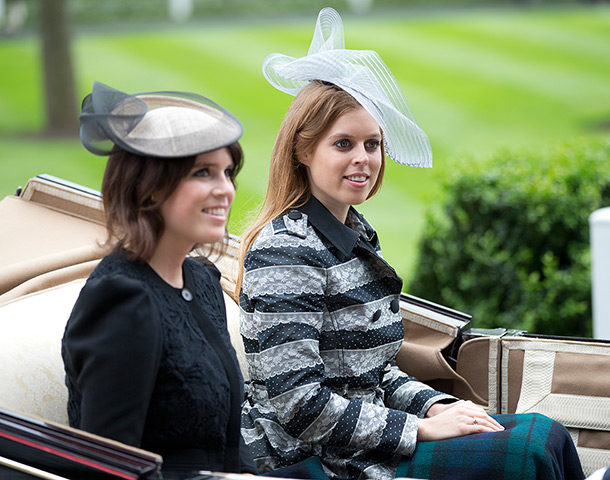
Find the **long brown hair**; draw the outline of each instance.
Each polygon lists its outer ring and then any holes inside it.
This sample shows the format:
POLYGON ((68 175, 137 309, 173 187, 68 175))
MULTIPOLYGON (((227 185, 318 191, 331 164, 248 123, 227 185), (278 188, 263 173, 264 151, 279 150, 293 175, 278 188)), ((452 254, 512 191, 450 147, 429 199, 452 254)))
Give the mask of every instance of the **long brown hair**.
MULTIPOLYGON (((133 260, 148 261, 152 256, 164 231, 165 226, 161 212, 161 207, 178 186, 181 180, 189 174, 195 163, 196 156, 191 156, 171 159, 141 156, 116 147, 108 158, 102 184, 102 193, 106 219, 107 237, 105 247, 121 247, 127 250, 129 258, 133 260)), ((236 142, 228 147, 233 161, 233 180, 242 167, 243 161, 243 154, 240 144, 236 142)))
MULTIPOLYGON (((245 256, 257 236, 267 223, 289 210, 303 205, 309 200, 311 192, 305 167, 299 160, 305 155, 313 152, 320 138, 340 116, 345 113, 362 107, 352 96, 336 85, 316 80, 311 82, 301 90, 290 105, 280 128, 272 151, 267 191, 260 213, 242 235, 239 253, 239 269, 234 297, 238 298, 243 280, 243 264, 245 256)), ((374 196, 381 187, 385 164, 383 153, 382 162, 377 180, 367 198, 374 196)))

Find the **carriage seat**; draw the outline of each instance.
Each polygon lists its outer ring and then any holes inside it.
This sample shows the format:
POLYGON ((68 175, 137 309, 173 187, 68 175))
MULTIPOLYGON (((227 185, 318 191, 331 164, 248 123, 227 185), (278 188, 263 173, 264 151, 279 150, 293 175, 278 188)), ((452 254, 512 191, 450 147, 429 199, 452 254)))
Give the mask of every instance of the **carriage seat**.
MULTIPOLYGON (((65 373, 61 354, 61 341, 67 320, 80 291, 86 280, 82 278, 50 288, 28 294, 0 306, 0 373, 0 406, 15 411, 67 425, 68 421, 66 404, 68 395, 64 380, 65 373)), ((227 309, 228 327, 245 378, 247 378, 246 363, 243 345, 239 332, 239 307, 225 292, 225 301, 227 309)))

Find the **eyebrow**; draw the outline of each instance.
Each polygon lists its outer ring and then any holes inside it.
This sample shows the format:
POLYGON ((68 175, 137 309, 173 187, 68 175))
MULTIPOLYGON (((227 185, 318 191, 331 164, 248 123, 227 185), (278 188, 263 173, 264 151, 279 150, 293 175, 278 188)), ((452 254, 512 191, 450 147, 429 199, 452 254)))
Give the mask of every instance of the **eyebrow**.
MULTIPOLYGON (((195 162, 192 168, 198 168, 196 169, 215 167, 222 168, 222 165, 220 165, 220 162, 211 162, 201 163, 195 162)), ((231 160, 227 165, 227 167, 233 167, 234 165, 233 161, 231 160)))
MULTIPOLYGON (((355 135, 346 133, 342 133, 338 133, 329 135, 329 138, 334 138, 338 137, 347 138, 354 138, 357 136, 355 135)), ((371 138, 380 139, 382 136, 380 132, 377 132, 366 135, 367 138, 371 138)))

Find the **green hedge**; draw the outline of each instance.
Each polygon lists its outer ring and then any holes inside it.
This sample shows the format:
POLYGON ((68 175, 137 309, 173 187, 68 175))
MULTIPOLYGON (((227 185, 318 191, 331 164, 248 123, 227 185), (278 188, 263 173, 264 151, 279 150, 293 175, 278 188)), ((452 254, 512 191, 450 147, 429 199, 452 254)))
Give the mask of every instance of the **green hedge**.
POLYGON ((589 216, 594 210, 610 205, 610 141, 584 141, 578 144, 564 145, 544 154, 504 152, 487 161, 464 162, 446 182, 441 210, 429 213, 420 245, 417 264, 408 292, 474 315, 473 326, 480 328, 500 327, 521 329, 540 334, 590 336, 592 329, 589 216))

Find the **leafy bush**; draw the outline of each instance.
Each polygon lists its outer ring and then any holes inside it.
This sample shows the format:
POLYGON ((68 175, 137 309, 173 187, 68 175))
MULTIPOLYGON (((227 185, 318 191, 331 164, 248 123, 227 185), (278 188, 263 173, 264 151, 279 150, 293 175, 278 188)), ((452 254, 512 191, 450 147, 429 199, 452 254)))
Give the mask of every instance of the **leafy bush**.
POLYGON ((480 328, 500 327, 522 329, 535 333, 561 335, 590 336, 592 329, 589 216, 594 210, 610 205, 610 141, 589 141, 560 147, 546 154, 503 152, 485 162, 469 162, 458 168, 445 184, 445 198, 440 211, 428 214, 419 249, 419 256, 408 292, 473 314, 473 326, 480 328))

